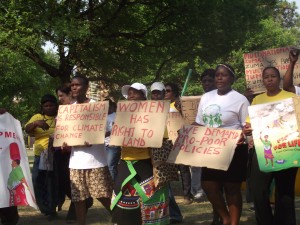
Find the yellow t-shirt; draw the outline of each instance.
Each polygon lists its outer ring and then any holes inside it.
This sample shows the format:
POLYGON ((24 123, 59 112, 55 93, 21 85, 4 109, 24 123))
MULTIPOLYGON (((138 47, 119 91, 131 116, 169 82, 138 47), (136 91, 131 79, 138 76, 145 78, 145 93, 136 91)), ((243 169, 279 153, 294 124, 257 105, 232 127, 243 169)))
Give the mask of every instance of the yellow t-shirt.
MULTIPOLYGON (((278 101, 296 96, 294 93, 281 90, 277 95, 273 96, 269 96, 265 93, 258 95, 254 98, 251 105, 254 105, 266 103, 278 101)), ((250 123, 250 119, 248 116, 245 122, 250 123)))
MULTIPOLYGON (((126 160, 140 160, 147 159, 151 158, 150 151, 148 148, 144 148, 128 147, 122 147, 121 155, 121 159, 126 160)), ((168 132, 166 128, 165 130, 163 139, 164 138, 168 138, 168 132)))
POLYGON ((49 136, 53 134, 55 130, 55 118, 54 116, 52 117, 40 114, 35 114, 35 115, 31 117, 31 118, 25 125, 32 123, 35 121, 41 120, 45 120, 47 124, 48 124, 50 128, 48 130, 44 130, 39 127, 35 128, 34 130, 30 135, 35 137, 34 148, 34 155, 40 156, 41 152, 44 150, 48 148, 48 146, 49 136))
POLYGON ((150 157, 150 150, 148 148, 144 148, 128 147, 122 147, 121 155, 121 159, 126 160, 138 160, 149 159, 150 157))
POLYGON ((175 102, 176 101, 170 103, 170 112, 178 112, 178 111, 175 106, 175 102))

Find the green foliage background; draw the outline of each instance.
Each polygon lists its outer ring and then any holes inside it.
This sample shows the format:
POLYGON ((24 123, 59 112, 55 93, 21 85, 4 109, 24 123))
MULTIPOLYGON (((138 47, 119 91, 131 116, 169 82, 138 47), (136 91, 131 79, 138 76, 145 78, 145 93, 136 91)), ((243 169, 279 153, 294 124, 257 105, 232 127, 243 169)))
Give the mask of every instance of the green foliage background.
POLYGON ((39 100, 44 93, 54 93, 55 88, 61 83, 68 82, 76 71, 86 75, 92 80, 101 80, 116 99, 120 98, 120 86, 134 82, 140 82, 150 85, 153 81, 174 82, 183 87, 189 68, 193 70, 192 78, 187 89, 186 95, 198 95, 203 93, 199 80, 201 72, 208 68, 214 68, 220 61, 232 64, 238 76, 233 88, 243 93, 246 87, 244 76, 243 55, 244 53, 291 45, 299 45, 299 16, 296 12, 296 5, 283 0, 164 0, 157 1, 151 0, 47 0, 43 1, 37 0, 28 1, 22 0, 2 0, 0 8, 0 107, 5 107, 17 118, 24 122, 32 115, 39 111, 39 100), (43 48, 46 42, 50 42, 55 46, 56 50, 46 52, 43 48))

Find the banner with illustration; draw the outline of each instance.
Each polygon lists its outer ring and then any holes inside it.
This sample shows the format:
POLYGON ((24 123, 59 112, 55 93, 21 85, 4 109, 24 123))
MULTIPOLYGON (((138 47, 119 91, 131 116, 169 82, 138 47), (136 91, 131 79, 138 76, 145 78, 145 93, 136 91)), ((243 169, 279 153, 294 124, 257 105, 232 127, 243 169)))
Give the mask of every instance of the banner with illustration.
MULTIPOLYGON (((244 60, 245 72, 247 87, 252 89, 256 93, 260 93, 265 91, 265 87, 263 86, 262 79, 262 72, 265 67, 272 66, 276 67, 279 71, 282 78, 285 73, 287 69, 290 62, 289 59, 289 52, 291 48, 296 50, 299 48, 292 47, 286 46, 288 47, 284 47, 254 52, 244 54, 244 60)), ((300 66, 298 61, 295 66, 294 73, 294 84, 296 85, 300 84, 300 66)), ((282 88, 282 81, 281 86, 282 88)))
POLYGON ((35 208, 37 208, 35 201, 35 199, 27 154, 24 142, 23 135, 21 127, 20 122, 8 113, 0 114, 0 183, 0 190, 1 194, 0 203, 0 208, 12 206, 25 206, 29 205, 35 208))
POLYGON ((60 105, 58 111, 55 130, 53 147, 58 147, 62 146, 64 142, 71 146, 84 145, 86 141, 90 144, 103 144, 105 136, 106 128, 106 123, 109 105, 108 101, 103 101, 101 102, 94 102, 90 103, 82 104, 60 105))
POLYGON ((163 100, 157 101, 149 101, 119 101, 117 107, 116 118, 113 127, 112 127, 110 143, 111 145, 129 147, 137 147, 144 148, 148 147, 159 148, 162 146, 163 137, 166 130, 166 123, 168 114, 170 107, 170 101, 163 100))
POLYGON ((198 106, 200 102, 201 96, 181 96, 180 100, 181 102, 182 115, 184 120, 185 125, 190 125, 194 122, 198 112, 198 106))
POLYGON ((300 140, 295 111, 295 107, 293 102, 293 98, 289 98, 284 100, 263 104, 249 106, 249 114, 253 131, 253 138, 259 164, 260 170, 266 172, 278 171, 283 169, 300 166, 300 140))
POLYGON ((191 126, 185 126, 181 129, 180 129, 178 137, 174 144, 173 150, 171 152, 167 161, 170 163, 181 164, 200 167, 205 167, 217 169, 226 171, 230 164, 238 141, 240 137, 241 130, 229 130, 220 128, 216 128, 190 125, 191 126))

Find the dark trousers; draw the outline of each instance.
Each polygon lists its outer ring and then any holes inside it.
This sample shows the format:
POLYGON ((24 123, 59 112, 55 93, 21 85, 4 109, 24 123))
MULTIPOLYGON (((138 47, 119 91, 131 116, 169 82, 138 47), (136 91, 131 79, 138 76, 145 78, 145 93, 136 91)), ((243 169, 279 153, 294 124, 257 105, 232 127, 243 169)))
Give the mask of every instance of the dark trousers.
POLYGON ((295 210, 295 190, 295 181, 297 170, 299 168, 291 168, 279 171, 267 173, 261 172, 259 168, 256 152, 253 155, 251 169, 251 174, 250 178, 251 182, 251 187, 255 209, 256 219, 257 225, 296 225, 295 210), (272 179, 276 180, 275 181, 275 187, 276 191, 275 198, 275 205, 274 216, 272 210, 270 204, 269 196, 272 179))
POLYGON ((252 148, 248 150, 248 158, 247 169, 246 186, 246 202, 249 203, 253 203, 253 199, 251 187, 251 178, 250 180, 251 172, 251 168, 253 156, 255 150, 253 149, 255 148, 252 148))
POLYGON ((32 171, 32 178, 34 190, 35 194, 36 202, 41 212, 42 213, 46 215, 51 215, 56 213, 56 206, 54 196, 54 175, 53 171, 39 170, 39 166, 40 156, 35 156, 32 171))
POLYGON ((10 206, 12 207, 0 208, 0 213, 1 225, 16 225, 19 219, 18 210, 16 206, 10 206))
POLYGON ((182 216, 181 211, 174 197, 173 190, 172 192, 171 184, 169 184, 169 209, 170 219, 172 219, 178 221, 182 221, 182 216))
POLYGON ((184 198, 192 198, 191 189, 191 176, 190 167, 186 165, 179 165, 179 168, 181 176, 182 182, 183 192, 184 198))

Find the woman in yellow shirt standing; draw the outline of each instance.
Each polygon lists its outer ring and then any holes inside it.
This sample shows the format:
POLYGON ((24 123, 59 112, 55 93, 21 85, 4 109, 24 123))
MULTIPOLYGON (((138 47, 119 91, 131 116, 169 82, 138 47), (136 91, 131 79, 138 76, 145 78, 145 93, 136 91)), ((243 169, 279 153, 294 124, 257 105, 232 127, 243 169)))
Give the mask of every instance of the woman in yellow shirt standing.
MULTIPOLYGON (((256 152, 254 152, 251 165, 250 181, 253 197, 255 209, 255 213, 257 225, 292 225, 296 224, 295 207, 295 195, 294 190, 296 174, 298 168, 290 168, 278 171, 265 173, 260 171, 256 152), (269 195, 271 183, 274 178, 276 191, 274 214, 270 205, 269 195)), ((266 90, 266 92, 255 97, 251 105, 263 104, 264 103, 274 102, 293 97, 296 94, 285 91, 280 88, 280 80, 281 82, 280 74, 277 68, 273 67, 265 67, 262 73, 262 80, 266 90)), ((244 132, 247 136, 252 134, 250 120, 248 117, 244 128, 244 132)), ((265 154, 265 159, 273 157, 265 154)), ((266 167, 268 164, 266 160, 266 162, 266 167)))
POLYGON ((49 220, 52 220, 56 215, 56 207, 54 203, 54 197, 52 196, 53 176, 52 171, 42 170, 39 168, 40 164, 41 153, 48 150, 49 138, 54 132, 55 128, 55 118, 57 114, 58 106, 57 100, 52 94, 47 94, 42 97, 41 102, 41 113, 36 114, 26 123, 25 127, 25 131, 31 136, 35 137, 34 150, 34 163, 32 171, 32 177, 35 195, 38 207, 43 214, 47 215, 49 220))

